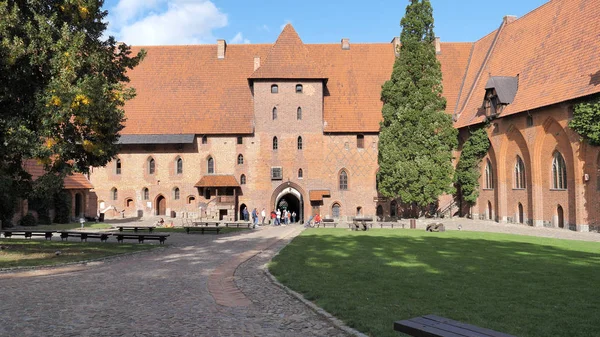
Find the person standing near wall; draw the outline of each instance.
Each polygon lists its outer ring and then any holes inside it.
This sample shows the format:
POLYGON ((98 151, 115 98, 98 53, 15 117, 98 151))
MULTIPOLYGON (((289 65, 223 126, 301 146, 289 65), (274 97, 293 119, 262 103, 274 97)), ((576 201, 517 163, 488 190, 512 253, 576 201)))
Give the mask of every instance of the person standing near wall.
POLYGON ((257 210, 255 207, 252 212, 253 227, 260 227, 260 225, 258 225, 258 215, 257 210))
POLYGON ((264 225, 265 222, 266 212, 264 207, 261 212, 262 221, 262 225, 264 225))

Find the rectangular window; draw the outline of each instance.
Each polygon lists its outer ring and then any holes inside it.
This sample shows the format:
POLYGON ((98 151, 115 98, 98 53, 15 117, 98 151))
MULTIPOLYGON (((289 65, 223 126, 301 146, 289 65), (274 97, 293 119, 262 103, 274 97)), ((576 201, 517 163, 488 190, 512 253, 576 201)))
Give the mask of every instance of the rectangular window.
POLYGON ((364 148, 364 135, 357 135, 357 148, 364 148))
POLYGON ((283 178, 282 171, 282 167, 272 167, 271 170, 271 179, 274 180, 282 180, 283 178))
POLYGON ((239 145, 243 144, 243 137, 239 136, 237 138, 237 144, 239 145))

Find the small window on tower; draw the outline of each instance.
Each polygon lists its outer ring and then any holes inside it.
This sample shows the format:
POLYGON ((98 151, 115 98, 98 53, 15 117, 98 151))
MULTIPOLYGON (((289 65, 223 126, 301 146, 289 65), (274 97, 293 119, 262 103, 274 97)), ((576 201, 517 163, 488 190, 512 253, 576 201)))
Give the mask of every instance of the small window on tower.
POLYGON ((275 84, 271 86, 271 93, 273 94, 277 94, 278 92, 278 85, 275 85, 275 84))
POLYGON ((357 135, 357 148, 364 148, 364 135, 357 135))
POLYGON ((296 93, 302 93, 303 91, 303 85, 301 84, 297 84, 296 87, 296 93))

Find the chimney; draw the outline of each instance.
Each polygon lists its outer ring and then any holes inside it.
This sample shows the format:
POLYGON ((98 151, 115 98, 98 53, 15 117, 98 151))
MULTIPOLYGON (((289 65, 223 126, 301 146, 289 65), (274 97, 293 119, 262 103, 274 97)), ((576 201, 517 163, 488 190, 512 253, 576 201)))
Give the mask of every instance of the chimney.
POLYGON ((254 59, 254 71, 256 71, 260 66, 260 58, 259 56, 255 56, 254 59))
POLYGON ((504 24, 509 24, 517 20, 517 16, 511 15, 505 15, 503 19, 504 24))
POLYGON ((342 38, 341 40, 341 44, 342 50, 349 50, 350 48, 349 38, 342 38))
POLYGON ((435 46, 436 54, 441 54, 441 48, 440 37, 435 37, 435 46))
POLYGON ((224 59, 225 57, 226 47, 227 45, 225 40, 223 39, 218 39, 217 42, 217 58, 220 59, 224 59))
POLYGON ((396 57, 400 56, 399 55, 400 49, 400 38, 398 37, 394 37, 391 42, 393 44, 394 48, 394 52, 396 57))

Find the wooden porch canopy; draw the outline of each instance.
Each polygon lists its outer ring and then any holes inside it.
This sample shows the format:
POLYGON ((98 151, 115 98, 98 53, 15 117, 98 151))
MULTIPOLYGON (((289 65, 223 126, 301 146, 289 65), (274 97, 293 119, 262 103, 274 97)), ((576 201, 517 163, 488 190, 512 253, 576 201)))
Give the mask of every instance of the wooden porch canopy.
POLYGON ((205 188, 208 187, 240 187, 239 183, 233 175, 206 175, 201 178, 195 185, 195 187, 205 188))
POLYGON ((330 190, 313 190, 309 191, 309 197, 310 201, 322 201, 324 197, 330 197, 330 190))

